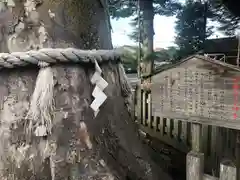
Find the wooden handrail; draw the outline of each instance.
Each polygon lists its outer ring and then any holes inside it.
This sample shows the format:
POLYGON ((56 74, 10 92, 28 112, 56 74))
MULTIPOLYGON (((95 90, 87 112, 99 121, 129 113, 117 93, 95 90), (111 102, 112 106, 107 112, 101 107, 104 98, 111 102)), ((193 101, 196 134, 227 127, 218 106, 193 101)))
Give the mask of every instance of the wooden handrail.
POLYGON ((218 59, 217 58, 217 56, 223 56, 219 59, 217 60, 219 60, 224 62, 225 64, 226 59, 226 55, 221 53, 218 53, 214 54, 206 54, 207 57, 214 59, 218 59), (214 58, 212 58, 212 57, 213 57, 214 58))

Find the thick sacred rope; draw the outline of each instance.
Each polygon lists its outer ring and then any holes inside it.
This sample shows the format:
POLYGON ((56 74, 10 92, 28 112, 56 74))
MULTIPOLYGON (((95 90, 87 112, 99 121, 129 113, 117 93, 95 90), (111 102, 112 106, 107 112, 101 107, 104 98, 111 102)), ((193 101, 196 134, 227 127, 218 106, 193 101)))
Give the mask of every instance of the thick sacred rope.
POLYGON ((25 52, 0 53, 0 69, 5 68, 14 68, 21 67, 29 65, 35 65, 40 67, 40 71, 39 71, 35 86, 34 92, 33 92, 30 104, 30 108, 26 118, 32 121, 26 129, 26 133, 30 138, 33 127, 36 127, 34 133, 37 136, 45 136, 51 134, 52 124, 52 113, 54 109, 54 105, 53 92, 54 86, 53 73, 50 65, 61 63, 73 63, 78 64, 91 63, 95 65, 95 72, 91 78, 91 83, 95 86, 91 95, 95 98, 90 105, 94 112, 95 117, 98 114, 100 106, 104 103, 107 98, 106 94, 102 91, 108 86, 108 83, 101 77, 102 71, 99 64, 106 62, 110 62, 114 63, 118 65, 119 79, 121 85, 122 93, 125 99, 125 103, 129 111, 132 98, 131 89, 130 83, 129 83, 123 67, 121 63, 120 53, 114 50, 81 50, 72 48, 62 49, 55 49, 48 48, 35 51, 34 50, 25 52))
POLYGON ((50 64, 48 65, 59 63, 71 63, 69 62, 78 63, 96 63, 94 62, 100 63, 106 61, 114 61, 115 63, 120 62, 120 53, 116 51, 112 50, 81 50, 73 48, 59 49, 44 48, 37 51, 33 50, 25 52, 0 53, 0 68, 14 68, 18 66, 24 66, 32 64, 39 65, 40 62, 44 62, 50 64))

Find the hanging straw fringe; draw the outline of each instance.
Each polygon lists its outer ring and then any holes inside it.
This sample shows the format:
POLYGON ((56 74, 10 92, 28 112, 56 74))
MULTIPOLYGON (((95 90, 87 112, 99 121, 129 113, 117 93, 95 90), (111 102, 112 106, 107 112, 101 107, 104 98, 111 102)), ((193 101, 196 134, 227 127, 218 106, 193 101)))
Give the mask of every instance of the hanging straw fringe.
POLYGON ((125 98, 125 105, 127 106, 129 114, 130 113, 132 112, 131 104, 132 106, 133 100, 132 88, 129 82, 123 66, 120 62, 118 65, 119 73, 120 84, 121 86, 122 94, 125 98))
POLYGON ((31 100, 29 111, 27 115, 27 119, 29 120, 28 125, 26 129, 26 134, 31 135, 31 134, 34 128, 35 131, 35 135, 38 136, 46 136, 47 134, 51 134, 53 113, 54 105, 54 99, 53 95, 54 87, 53 72, 51 68, 52 67, 45 67, 49 64, 47 63, 40 63, 38 64, 42 67, 40 70, 37 78, 35 87, 31 100))
POLYGON ((132 95, 132 88, 129 82, 124 69, 123 65, 120 63, 118 64, 119 74, 120 81, 122 92, 124 97, 128 97, 131 93, 132 95))

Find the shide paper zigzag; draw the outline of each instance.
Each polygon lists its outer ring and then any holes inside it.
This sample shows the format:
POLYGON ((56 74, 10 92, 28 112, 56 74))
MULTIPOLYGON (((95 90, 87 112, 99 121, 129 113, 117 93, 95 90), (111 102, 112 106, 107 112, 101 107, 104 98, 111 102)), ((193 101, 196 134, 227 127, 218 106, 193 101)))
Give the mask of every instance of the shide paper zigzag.
POLYGON ((91 104, 90 107, 93 109, 95 117, 96 117, 99 111, 99 107, 104 103, 107 98, 106 94, 102 91, 108 86, 108 84, 101 76, 102 71, 97 62, 96 60, 95 63, 95 72, 92 77, 91 79, 91 83, 96 85, 92 93, 92 96, 95 98, 91 104))

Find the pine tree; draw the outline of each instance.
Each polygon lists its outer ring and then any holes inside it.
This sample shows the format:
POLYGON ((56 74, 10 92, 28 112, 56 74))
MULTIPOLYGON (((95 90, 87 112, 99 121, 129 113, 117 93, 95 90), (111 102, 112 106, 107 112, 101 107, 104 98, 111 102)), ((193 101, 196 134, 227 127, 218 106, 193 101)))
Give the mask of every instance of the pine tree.
MULTIPOLYGON (((123 18, 135 16, 137 15, 138 5, 137 0, 108 0, 109 7, 109 11, 112 18, 123 18)), ((168 16, 172 15, 177 11, 178 11, 181 6, 178 1, 179 0, 152 0, 154 8, 154 14, 164 15, 168 15, 168 16)))
POLYGON ((178 45, 179 49, 178 55, 181 57, 184 57, 197 52, 203 49, 203 46, 206 38, 210 36, 212 33, 212 27, 207 27, 207 18, 212 18, 214 15, 208 2, 203 3, 198 1, 194 2, 189 0, 186 3, 183 7, 183 8, 177 15, 177 19, 175 28, 177 35, 175 39, 175 43, 178 45))
POLYGON ((143 49, 143 59, 145 62, 145 67, 144 73, 148 73, 152 71, 153 67, 153 63, 155 56, 153 50, 153 40, 154 34, 153 23, 154 15, 156 14, 165 15, 169 16, 174 14, 181 6, 177 1, 173 0, 141 0, 138 8, 137 1, 124 1, 110 0, 110 6, 109 11, 113 18, 125 17, 134 16, 134 18, 131 24, 134 28, 134 31, 128 36, 136 42, 141 42, 143 49), (139 7, 140 9, 140 16, 136 13, 139 7), (140 24, 139 22, 140 19, 140 24), (139 36, 140 33, 140 38, 139 36))
POLYGON ((238 7, 236 3, 235 7, 234 6, 233 1, 229 0, 210 0, 211 5, 212 3, 213 8, 212 8, 215 15, 213 19, 215 21, 219 22, 220 24, 218 30, 225 34, 225 35, 230 36, 234 35, 237 28, 238 30, 240 21, 240 17, 239 13, 234 10, 238 7))

